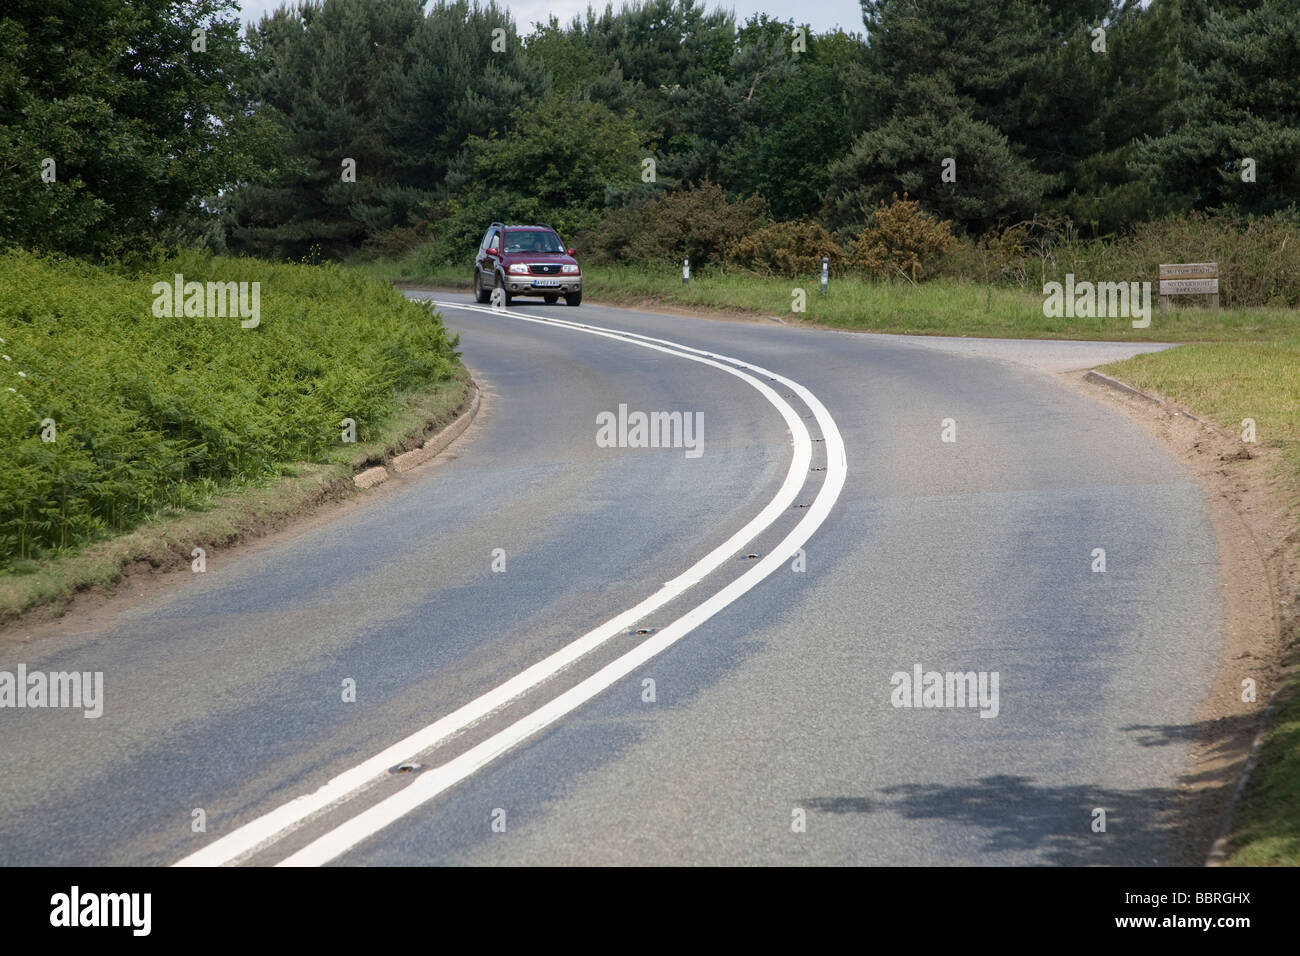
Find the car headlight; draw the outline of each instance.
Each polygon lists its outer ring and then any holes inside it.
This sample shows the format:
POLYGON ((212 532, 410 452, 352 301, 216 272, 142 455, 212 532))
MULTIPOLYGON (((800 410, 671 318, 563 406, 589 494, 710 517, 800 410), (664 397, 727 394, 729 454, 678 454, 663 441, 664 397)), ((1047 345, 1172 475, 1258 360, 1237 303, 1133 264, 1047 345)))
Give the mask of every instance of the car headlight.
POLYGON ((574 274, 579 273, 579 266, 575 264, 563 264, 561 272, 568 274, 574 274))
POLYGON ((529 274, 529 268, 527 264, 519 264, 513 264, 508 267, 508 272, 512 274, 529 274))

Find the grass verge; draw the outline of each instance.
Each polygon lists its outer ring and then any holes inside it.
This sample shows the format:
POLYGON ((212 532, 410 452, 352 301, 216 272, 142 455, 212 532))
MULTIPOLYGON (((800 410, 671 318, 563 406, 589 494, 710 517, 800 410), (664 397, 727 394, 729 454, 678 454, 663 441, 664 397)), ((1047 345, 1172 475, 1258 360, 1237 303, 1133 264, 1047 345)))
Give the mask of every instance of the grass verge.
POLYGON ((1300 760, 1300 687, 1294 681, 1287 691, 1289 696, 1280 709, 1262 744, 1257 765, 1235 814, 1231 839, 1232 854, 1227 861, 1232 866, 1300 866, 1300 760))
MULTIPOLYGON (((681 284, 680 270, 584 265, 586 301, 627 306, 664 305, 705 310, 724 310, 759 316, 779 316, 784 322, 865 331, 956 336, 1175 342, 1270 340, 1292 333, 1300 322, 1298 311, 1284 308, 1225 309, 1216 314, 1210 308, 1191 303, 1202 299, 1176 298, 1168 314, 1161 317, 1154 292, 1150 328, 1134 329, 1129 318, 1050 318, 1043 315, 1044 296, 1024 290, 953 279, 937 279, 916 285, 901 281, 887 283, 852 277, 832 277, 827 297, 821 296, 818 277, 795 279, 704 272, 695 274, 688 285, 681 284), (806 312, 792 312, 796 288, 804 291, 806 312)), ((461 267, 427 266, 417 252, 397 260, 354 261, 348 265, 365 275, 399 284, 469 289, 473 263, 461 267)))

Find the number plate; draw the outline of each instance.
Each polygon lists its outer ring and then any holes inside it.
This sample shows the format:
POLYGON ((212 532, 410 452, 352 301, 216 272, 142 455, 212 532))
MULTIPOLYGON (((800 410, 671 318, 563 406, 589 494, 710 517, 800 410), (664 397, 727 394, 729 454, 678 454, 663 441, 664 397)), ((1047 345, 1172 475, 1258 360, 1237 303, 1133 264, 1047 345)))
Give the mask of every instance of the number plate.
POLYGON ((560 284, 560 280, 556 279, 534 279, 532 283, 533 287, 558 287, 560 284))

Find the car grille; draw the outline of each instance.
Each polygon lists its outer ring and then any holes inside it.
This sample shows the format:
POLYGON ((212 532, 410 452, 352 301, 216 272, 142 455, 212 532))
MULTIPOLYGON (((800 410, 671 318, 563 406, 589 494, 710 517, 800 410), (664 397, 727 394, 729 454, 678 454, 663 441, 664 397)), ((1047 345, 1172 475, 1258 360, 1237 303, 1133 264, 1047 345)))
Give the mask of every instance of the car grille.
POLYGON ((530 264, 530 273, 534 275, 556 275, 561 273, 561 265, 557 264, 530 264))

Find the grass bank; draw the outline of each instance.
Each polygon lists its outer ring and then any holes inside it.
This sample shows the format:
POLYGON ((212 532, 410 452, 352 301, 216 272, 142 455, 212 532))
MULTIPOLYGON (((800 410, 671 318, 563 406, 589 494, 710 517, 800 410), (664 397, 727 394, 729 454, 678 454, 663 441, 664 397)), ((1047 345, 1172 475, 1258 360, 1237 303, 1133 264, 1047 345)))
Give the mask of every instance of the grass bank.
POLYGON ((0 620, 67 597, 80 588, 113 580, 133 561, 157 565, 189 561, 192 548, 217 546, 272 524, 328 496, 345 493, 352 470, 411 446, 452 416, 465 399, 469 382, 438 316, 383 285, 343 269, 187 256, 126 270, 12 252, 0 257, 0 340, 0 590, 0 620), (242 328, 240 317, 154 315, 154 282, 172 282, 178 272, 188 281, 258 283, 260 311, 257 327, 242 328), (354 421, 355 441, 344 441, 344 418, 354 421))

